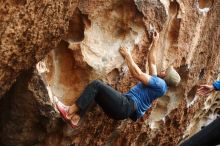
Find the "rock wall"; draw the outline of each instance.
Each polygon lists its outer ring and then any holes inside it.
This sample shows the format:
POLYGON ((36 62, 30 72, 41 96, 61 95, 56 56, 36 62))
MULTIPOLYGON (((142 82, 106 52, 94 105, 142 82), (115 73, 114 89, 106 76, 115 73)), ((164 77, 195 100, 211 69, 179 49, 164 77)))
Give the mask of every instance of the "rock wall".
POLYGON ((19 1, 9 0, 7 1, 0 1, 0 35, 1 39, 0 44, 0 55, 1 53, 0 62, 0 96, 2 96, 10 87, 14 82, 21 72, 22 70, 26 70, 34 65, 40 60, 45 57, 48 52, 55 47, 60 40, 65 34, 68 28, 69 20, 72 15, 78 1, 76 0, 67 1, 61 0, 56 1, 56 2, 48 0, 44 1, 23 0, 19 1))
MULTIPOLYGON (((125 46, 130 50, 136 63, 144 70, 148 54, 148 50, 151 40, 148 33, 154 29, 160 30, 157 59, 159 70, 163 70, 172 65, 177 69, 181 76, 182 80, 181 84, 176 88, 170 88, 168 93, 154 102, 151 109, 146 112, 145 116, 136 122, 132 122, 131 120, 115 121, 107 117, 98 106, 94 106, 86 115, 83 120, 82 125, 73 131, 55 115, 48 119, 52 124, 56 120, 61 122, 47 131, 45 127, 40 127, 44 132, 40 133, 32 128, 29 132, 42 138, 37 143, 43 145, 84 145, 173 145, 177 145, 198 131, 203 127, 215 119, 219 114, 219 93, 213 93, 206 97, 202 97, 195 94, 197 85, 204 83, 210 83, 218 78, 219 74, 220 56, 219 44, 220 40, 220 29, 219 24, 220 6, 220 2, 216 0, 195 0, 185 1, 175 0, 171 1, 165 0, 86 0, 80 0, 69 22, 68 34, 63 37, 63 41, 59 42, 58 46, 47 55, 37 66, 49 95, 46 98, 51 106, 54 96, 56 96, 67 105, 71 105, 77 98, 85 87, 91 80, 99 78, 112 86, 121 92, 125 92, 138 82, 131 76, 118 51, 120 46, 125 46), (52 139, 58 139, 54 142, 52 139)), ((13 90, 16 86, 9 91, 6 97, 10 94, 10 98, 3 98, 2 104, 13 105, 17 98, 13 98, 18 91, 23 91, 23 89, 13 90)), ((2 117, 1 125, 7 123, 9 117, 2 117)), ((38 117, 42 113, 33 116, 36 121, 43 122, 38 117)), ((9 138, 5 137, 3 145, 8 145, 9 138)), ((42 109, 40 106, 36 108, 33 104, 29 109, 42 109)), ((25 145, 25 140, 16 142, 18 143, 25 145)), ((13 140, 24 137, 19 135, 18 138, 12 137, 13 140)), ((3 127, 2 133, 8 133, 3 127)), ((32 120, 30 125, 37 125, 32 120)), ((13 125, 15 121, 9 120, 13 125)), ((22 117, 16 117, 17 120, 22 117)), ((34 100, 39 98, 33 97, 34 100)), ((4 111, 11 111, 7 109, 4 111)))
POLYGON ((0 119, 0 145, 5 146, 36 146, 63 145, 67 145, 72 142, 68 135, 68 130, 65 123, 60 118, 58 113, 54 110, 53 105, 50 100, 46 87, 41 77, 37 74, 36 70, 30 69, 30 70, 23 72, 19 77, 16 82, 9 91, 2 99, 0 103, 0 107, 1 111, 0 119))

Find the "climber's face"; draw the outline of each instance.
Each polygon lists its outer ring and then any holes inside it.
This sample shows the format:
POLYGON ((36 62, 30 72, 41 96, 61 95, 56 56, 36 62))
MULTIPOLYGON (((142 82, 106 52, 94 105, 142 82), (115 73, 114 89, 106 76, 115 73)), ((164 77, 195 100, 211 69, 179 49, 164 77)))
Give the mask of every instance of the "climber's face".
POLYGON ((166 70, 164 70, 158 73, 158 77, 163 78, 167 77, 166 76, 166 70))

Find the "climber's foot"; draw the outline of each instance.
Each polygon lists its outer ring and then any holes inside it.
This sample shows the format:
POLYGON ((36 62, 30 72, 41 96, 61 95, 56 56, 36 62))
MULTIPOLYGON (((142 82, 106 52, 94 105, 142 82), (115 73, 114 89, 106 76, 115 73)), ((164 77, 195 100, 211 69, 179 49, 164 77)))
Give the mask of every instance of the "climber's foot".
POLYGON ((69 112, 68 110, 69 115, 70 115, 77 112, 79 109, 78 107, 75 103, 70 106, 69 107, 69 112))
POLYGON ((72 128, 76 128, 78 123, 80 119, 81 118, 77 115, 70 115, 72 116, 68 117, 69 106, 66 106, 59 101, 59 102, 56 103, 56 106, 58 110, 59 111, 62 118, 65 122, 69 124, 72 128))
POLYGON ((75 115, 75 113, 77 113, 79 109, 77 105, 74 103, 73 105, 69 106, 67 113, 68 113, 67 116, 68 119, 71 120, 73 115, 75 115))
POLYGON ((59 101, 56 103, 56 106, 58 110, 60 113, 60 114, 65 121, 68 121, 69 120, 67 116, 68 116, 68 114, 69 106, 65 106, 64 104, 59 101))
POLYGON ((78 126, 80 121, 80 116, 77 114, 73 115, 71 118, 71 122, 74 126, 78 126))

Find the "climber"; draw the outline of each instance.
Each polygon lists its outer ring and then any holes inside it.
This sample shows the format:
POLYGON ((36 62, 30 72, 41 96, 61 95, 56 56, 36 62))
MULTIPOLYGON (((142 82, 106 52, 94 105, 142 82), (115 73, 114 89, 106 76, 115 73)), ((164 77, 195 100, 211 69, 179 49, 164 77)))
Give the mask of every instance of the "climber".
POLYGON ((216 81, 211 85, 208 84, 200 85, 198 91, 197 89, 197 93, 200 95, 204 95, 203 96, 208 94, 215 90, 220 90, 220 81, 216 81))
MULTIPOLYGON (((187 140, 183 142, 180 146, 212 146, 220 144, 220 118, 218 117, 212 122, 197 133, 187 140)), ((200 85, 200 86, 197 91, 198 94, 203 96, 208 94, 216 90, 217 91, 219 91, 220 89, 220 81, 215 81, 212 85, 208 84, 200 85)))
POLYGON ((148 64, 149 68, 149 74, 142 72, 141 70, 133 60, 131 55, 126 48, 120 48, 120 54, 124 57, 132 76, 140 82, 132 88, 126 93, 121 93, 99 80, 92 81, 84 90, 80 96, 74 104, 70 106, 66 106, 59 101, 56 104, 57 108, 64 120, 68 122, 73 128, 77 126, 81 118, 85 113, 89 106, 92 101, 95 100, 108 116, 114 119, 119 120, 130 118, 134 121, 143 116, 146 110, 150 108, 152 101, 165 94, 167 90, 167 85, 176 86, 180 83, 180 75, 175 71, 173 67, 169 67, 166 71, 163 71, 157 74, 156 60, 156 45, 159 38, 159 33, 155 31, 152 35, 152 42, 149 48, 148 64))

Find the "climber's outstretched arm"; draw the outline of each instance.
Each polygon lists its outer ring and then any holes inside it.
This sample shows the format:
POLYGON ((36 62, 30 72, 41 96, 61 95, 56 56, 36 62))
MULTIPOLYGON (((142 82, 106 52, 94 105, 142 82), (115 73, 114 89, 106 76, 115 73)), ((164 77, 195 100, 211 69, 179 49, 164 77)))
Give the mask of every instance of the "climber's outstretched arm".
POLYGON ((215 90, 218 91, 220 90, 220 81, 215 81, 212 85, 206 84, 200 85, 197 91, 198 94, 203 96, 208 94, 215 90))
POLYGON ((127 50, 126 48, 120 48, 120 52, 125 59, 126 62, 128 66, 129 70, 130 71, 132 76, 146 85, 147 85, 151 76, 141 71, 141 70, 134 61, 131 55, 127 50))
POLYGON ((157 47, 156 49, 156 44, 159 38, 159 33, 155 31, 152 36, 153 36, 153 39, 151 44, 149 48, 148 62, 149 70, 149 74, 152 75, 156 75, 157 77, 157 72, 156 59, 157 51, 156 53, 157 47))

